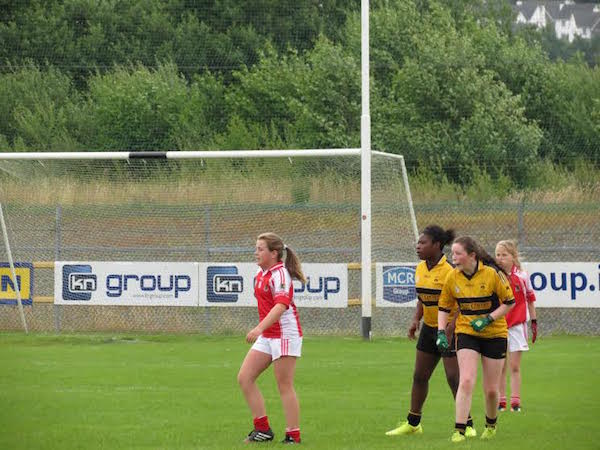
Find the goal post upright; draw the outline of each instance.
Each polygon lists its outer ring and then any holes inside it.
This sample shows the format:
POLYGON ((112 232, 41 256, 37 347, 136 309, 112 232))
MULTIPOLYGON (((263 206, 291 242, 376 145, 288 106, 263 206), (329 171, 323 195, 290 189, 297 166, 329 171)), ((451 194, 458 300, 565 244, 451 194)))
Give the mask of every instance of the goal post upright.
POLYGON ((372 295, 371 251, 371 128, 370 119, 369 42, 369 0, 361 0, 361 103, 362 107, 361 116, 361 267, 361 299, 362 309, 361 328, 363 339, 371 339, 372 295))
POLYGON ((408 176, 404 156, 395 154, 382 152, 378 151, 372 151, 371 154, 382 156, 388 158, 396 159, 400 161, 403 181, 407 203, 409 211, 411 222, 412 231, 415 238, 415 245, 419 238, 418 224, 417 226, 416 215, 414 209, 408 176))
POLYGON ((28 328, 24 313, 20 291, 20 285, 16 273, 15 267, 10 248, 10 243, 8 237, 8 232, 5 221, 2 207, 2 203, 0 203, 0 224, 2 231, 4 243, 6 250, 9 265, 11 276, 13 280, 17 303, 18 308, 23 328, 26 334, 28 333, 28 328))

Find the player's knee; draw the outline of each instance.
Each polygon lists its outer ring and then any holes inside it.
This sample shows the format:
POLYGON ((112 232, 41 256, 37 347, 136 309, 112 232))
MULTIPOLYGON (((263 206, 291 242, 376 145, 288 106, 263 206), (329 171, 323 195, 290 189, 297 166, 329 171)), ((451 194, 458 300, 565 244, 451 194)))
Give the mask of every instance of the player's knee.
POLYGON ((238 383, 242 388, 251 384, 251 380, 244 372, 240 370, 238 373, 237 378, 238 383))
POLYGON ((281 394, 290 393, 288 392, 294 391, 293 382, 293 380, 289 379, 278 379, 277 382, 277 386, 280 393, 281 394))
POLYGON ((463 390, 470 392, 472 392, 473 389, 475 384, 475 377, 471 376, 469 376, 463 375, 465 376, 460 376, 459 385, 459 387, 463 390))
POLYGON ((426 386, 428 385, 428 382, 430 378, 430 373, 427 373, 419 371, 415 371, 413 375, 413 382, 415 385, 426 386))
POLYGON ((487 386, 485 387, 484 388, 484 394, 488 399, 492 399, 492 400, 498 397, 498 392, 499 386, 487 386))

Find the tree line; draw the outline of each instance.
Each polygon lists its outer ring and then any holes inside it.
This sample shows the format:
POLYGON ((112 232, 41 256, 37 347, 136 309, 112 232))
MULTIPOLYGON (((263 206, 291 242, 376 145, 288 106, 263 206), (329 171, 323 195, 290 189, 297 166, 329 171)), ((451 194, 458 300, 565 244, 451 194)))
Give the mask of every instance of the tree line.
MULTIPOLYGON (((0 148, 4 151, 71 151, 328 148, 360 146, 360 1, 332 0, 297 2, 289 0, 105 0, 25 0, 0 3, 0 148)), ((412 171, 426 171, 466 186, 475 170, 494 179, 507 179, 516 187, 536 186, 547 164, 573 167, 577 164, 600 165, 600 69, 590 66, 579 52, 566 61, 552 58, 530 31, 513 28, 510 6, 504 1, 372 0, 370 22, 372 144, 374 149, 403 154, 412 171)))

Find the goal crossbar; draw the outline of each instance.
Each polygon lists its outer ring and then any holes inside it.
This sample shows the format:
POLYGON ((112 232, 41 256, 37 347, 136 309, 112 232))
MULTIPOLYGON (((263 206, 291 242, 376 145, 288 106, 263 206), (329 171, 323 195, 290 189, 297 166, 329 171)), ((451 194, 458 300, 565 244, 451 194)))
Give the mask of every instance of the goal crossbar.
POLYGON ((139 159, 214 159, 237 158, 269 158, 292 157, 339 156, 356 156, 361 154, 361 148, 343 148, 341 149, 309 149, 275 150, 259 150, 195 151, 138 151, 130 152, 126 151, 104 152, 0 152, 0 160, 116 160, 139 159))

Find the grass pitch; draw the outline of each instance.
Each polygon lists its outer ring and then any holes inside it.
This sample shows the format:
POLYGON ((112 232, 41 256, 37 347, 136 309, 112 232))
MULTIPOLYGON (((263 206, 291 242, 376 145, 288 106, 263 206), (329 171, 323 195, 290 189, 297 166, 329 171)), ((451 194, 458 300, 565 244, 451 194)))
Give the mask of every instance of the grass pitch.
MULTIPOLYGON (((30 335, 3 333, 0 337, 0 357, 3 375, 0 382, 0 449, 215 449, 248 448, 241 442, 251 427, 251 418, 236 382, 237 371, 248 347, 241 336, 212 337, 198 336, 98 335, 30 335)), ((541 338, 523 358, 522 413, 500 413, 498 437, 489 443, 476 439, 458 445, 448 442, 454 423, 454 407, 440 364, 432 379, 423 417, 424 435, 408 437, 388 437, 383 434, 407 415, 416 344, 405 339, 377 339, 367 343, 359 338, 305 338, 303 354, 297 368, 296 385, 301 405, 302 446, 311 449, 438 449, 442 448, 529 449, 599 449, 600 428, 597 424, 600 407, 600 392, 597 382, 600 371, 600 338, 566 336, 541 338)), ((259 446, 280 448, 285 422, 271 369, 259 380, 277 442, 259 446)), ((481 432, 484 421, 483 396, 479 379, 472 408, 476 429, 481 432)))

